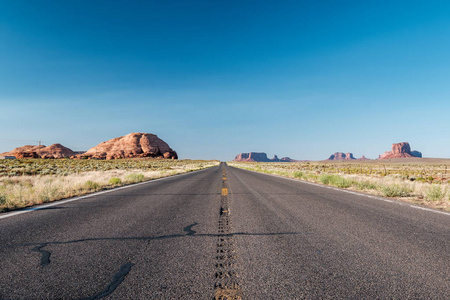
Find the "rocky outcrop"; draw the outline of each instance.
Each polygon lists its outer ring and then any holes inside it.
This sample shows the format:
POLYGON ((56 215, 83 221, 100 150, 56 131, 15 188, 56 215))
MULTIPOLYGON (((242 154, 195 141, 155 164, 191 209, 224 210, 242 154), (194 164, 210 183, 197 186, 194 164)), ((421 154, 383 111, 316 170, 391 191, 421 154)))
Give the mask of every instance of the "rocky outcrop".
POLYGON ((391 151, 388 151, 380 155, 379 154, 379 159, 401 158, 422 157, 422 153, 416 150, 412 151, 408 142, 403 142, 399 143, 395 143, 393 144, 392 145, 391 151))
POLYGON ((297 160, 292 159, 288 157, 282 157, 280 160, 280 162, 297 162, 297 160))
POLYGON ((370 160, 367 158, 363 155, 363 156, 357 159, 358 160, 370 160))
POLYGON ((130 133, 130 134, 103 142, 84 153, 74 156, 73 158, 104 159, 135 158, 151 157, 156 158, 173 159, 177 159, 178 157, 176 152, 170 148, 168 144, 154 134, 146 133, 130 133))
POLYGON ((411 153, 411 155, 415 157, 422 158, 422 154, 421 152, 416 150, 412 150, 411 153))
POLYGON ((352 153, 349 153, 337 152, 333 154, 327 159, 330 160, 355 160, 355 159, 352 153))
POLYGON ((237 155, 233 161, 237 161, 256 162, 268 162, 272 161, 268 158, 266 153, 251 152, 249 153, 241 153, 237 155))
POLYGON ((2 156, 14 156, 19 159, 26 158, 67 158, 76 154, 70 149, 60 144, 54 144, 47 147, 43 145, 35 146, 37 145, 28 145, 16 148, 14 150, 0 154, 2 156))
POLYGON ((77 153, 68 148, 62 145, 57 143, 47 147, 43 148, 39 151, 39 154, 41 158, 67 158, 72 156, 76 154, 77 153))
POLYGON ((271 159, 268 158, 266 153, 251 152, 249 153, 241 153, 237 155, 233 161, 255 162, 293 162, 297 161, 288 157, 284 157, 280 159, 276 155, 271 159))

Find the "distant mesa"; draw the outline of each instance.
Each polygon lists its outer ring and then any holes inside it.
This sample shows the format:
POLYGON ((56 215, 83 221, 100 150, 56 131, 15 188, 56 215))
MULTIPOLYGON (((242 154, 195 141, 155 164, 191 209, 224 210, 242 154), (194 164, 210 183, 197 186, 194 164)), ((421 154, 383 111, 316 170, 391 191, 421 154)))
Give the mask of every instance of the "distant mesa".
POLYGON ((130 134, 112 139, 101 143, 82 154, 75 155, 71 158, 104 159, 137 158, 151 157, 154 158, 175 159, 179 159, 176 152, 170 148, 168 144, 154 134, 146 133, 130 133, 130 134))
POLYGON ((9 152, 1 153, 0 156, 13 156, 19 159, 26 158, 50 158, 52 159, 67 158, 77 154, 77 153, 66 147, 62 145, 57 143, 50 146, 40 145, 27 145, 20 147, 16 148, 9 152))
POLYGON ((380 155, 378 159, 382 159, 401 158, 408 158, 417 157, 421 158, 422 157, 422 153, 418 151, 414 150, 412 152, 408 142, 403 142, 399 143, 396 143, 392 144, 392 150, 384 153, 380 155))
POLYGON ((330 160, 355 160, 355 159, 352 153, 349 153, 337 152, 333 154, 327 159, 330 160))
POLYGON ((280 159, 276 155, 271 159, 268 158, 266 153, 252 152, 248 153, 241 153, 237 155, 233 161, 252 162, 293 162, 297 161, 288 157, 284 157, 280 159))
POLYGON ((326 160, 329 160, 366 160, 370 160, 363 155, 361 158, 356 159, 353 154, 354 153, 349 153, 337 152, 333 154, 326 160))

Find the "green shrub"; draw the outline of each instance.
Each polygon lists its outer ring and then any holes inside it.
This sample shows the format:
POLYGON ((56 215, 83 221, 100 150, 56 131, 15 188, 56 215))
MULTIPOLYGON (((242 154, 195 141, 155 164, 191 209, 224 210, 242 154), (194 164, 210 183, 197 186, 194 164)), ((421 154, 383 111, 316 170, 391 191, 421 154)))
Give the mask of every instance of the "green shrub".
POLYGON ((394 184, 390 185, 382 185, 380 189, 384 196, 389 197, 406 197, 411 195, 412 191, 410 188, 404 185, 394 184))
POLYGON ((369 181, 362 181, 360 182, 356 182, 356 187, 361 190, 371 189, 372 190, 376 190, 378 188, 376 184, 372 183, 369 181))
POLYGON ((121 179, 116 177, 112 177, 111 179, 110 177, 109 184, 114 185, 120 185, 122 183, 121 179))
POLYGON ((299 171, 295 171, 294 173, 293 171, 293 177, 296 178, 302 178, 303 176, 303 172, 299 171))
POLYGON ((324 174, 320 176, 319 179, 321 183, 322 181, 322 183, 327 185, 330 184, 331 180, 331 176, 333 175, 331 175, 324 174))
POLYGON ((329 185, 333 185, 340 188, 347 188, 351 186, 353 182, 353 181, 347 179, 341 176, 337 175, 332 175, 324 174, 320 176, 319 179, 323 184, 329 185))
POLYGON ((427 189, 426 194, 428 200, 433 201, 439 201, 443 199, 445 195, 446 191, 445 189, 441 188, 442 187, 438 184, 433 184, 427 189))
POLYGON ((133 173, 126 176, 126 181, 130 183, 134 183, 141 182, 145 180, 145 176, 142 174, 137 174, 133 173))
POLYGON ((85 187, 89 190, 96 190, 100 188, 100 185, 97 183, 90 180, 85 183, 85 187))
POLYGON ((340 188, 347 188, 351 186, 352 186, 353 181, 350 180, 343 177, 338 176, 334 181, 332 184, 340 188))
POLYGON ((2 205, 6 204, 6 195, 4 195, 0 194, 0 205, 2 205))

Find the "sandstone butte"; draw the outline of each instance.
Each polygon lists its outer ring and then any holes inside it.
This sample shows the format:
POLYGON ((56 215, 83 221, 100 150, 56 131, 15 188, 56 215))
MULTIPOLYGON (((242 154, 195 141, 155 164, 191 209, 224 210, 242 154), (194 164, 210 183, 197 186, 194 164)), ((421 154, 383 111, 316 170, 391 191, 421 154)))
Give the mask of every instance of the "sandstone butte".
POLYGON ((380 155, 378 159, 402 158, 422 157, 422 153, 416 150, 412 151, 408 142, 403 142, 399 143, 396 143, 392 144, 392 148, 391 151, 388 151, 380 155))
POLYGON ((130 133, 130 134, 103 142, 82 154, 72 156, 72 158, 105 159, 136 158, 151 157, 155 158, 178 159, 177 153, 170 148, 168 144, 154 134, 146 133, 130 133))
POLYGON ((352 153, 349 153, 337 152, 333 154, 327 159, 330 160, 355 160, 355 159, 352 153))
POLYGON ((356 159, 352 153, 349 153, 337 152, 333 154, 326 160, 370 160, 363 155, 361 158, 356 159))
POLYGON ((249 153, 241 153, 237 155, 233 161, 255 162, 293 162, 297 161, 288 157, 284 157, 280 159, 276 155, 271 159, 268 158, 266 153, 251 152, 249 153))
POLYGON ((14 156, 19 159, 24 158, 53 158, 57 159, 62 158, 67 158, 77 154, 77 153, 66 147, 62 145, 57 143, 50 146, 40 145, 39 146, 33 145, 27 145, 20 147, 16 148, 9 152, 1 153, 0 156, 14 156))

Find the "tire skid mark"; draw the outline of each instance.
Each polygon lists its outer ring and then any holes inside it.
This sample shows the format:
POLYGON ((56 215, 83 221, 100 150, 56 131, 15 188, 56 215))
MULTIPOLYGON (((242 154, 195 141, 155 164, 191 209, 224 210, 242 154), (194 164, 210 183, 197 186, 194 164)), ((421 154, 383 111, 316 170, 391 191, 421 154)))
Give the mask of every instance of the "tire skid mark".
POLYGON ((240 300, 242 299, 238 276, 234 268, 236 260, 234 244, 235 245, 234 236, 231 229, 231 224, 229 202, 228 191, 225 168, 223 166, 223 177, 222 184, 218 228, 216 256, 215 289, 214 300, 240 300))
POLYGON ((78 300, 93 300, 102 298, 112 294, 123 281, 130 271, 131 269, 135 264, 131 263, 126 263, 121 266, 118 272, 114 276, 111 282, 100 294, 85 298, 81 298, 78 300))
POLYGON ((32 251, 36 252, 41 253, 40 267, 43 267, 50 264, 50 260, 51 252, 44 250, 41 249, 45 247, 49 244, 48 243, 44 243, 32 248, 32 251))

